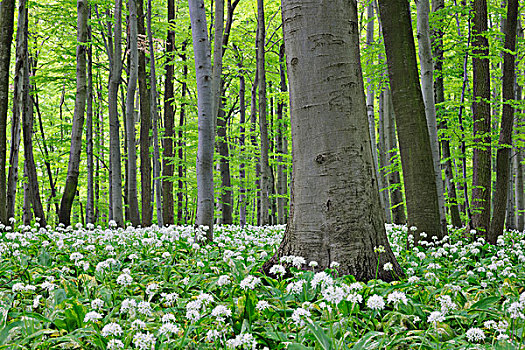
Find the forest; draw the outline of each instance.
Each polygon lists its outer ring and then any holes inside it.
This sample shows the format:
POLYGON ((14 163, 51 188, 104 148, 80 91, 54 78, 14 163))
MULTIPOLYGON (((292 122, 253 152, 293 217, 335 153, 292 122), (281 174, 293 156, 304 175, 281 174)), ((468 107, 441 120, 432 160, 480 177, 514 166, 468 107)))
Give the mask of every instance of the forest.
POLYGON ((523 3, 517 0, 23 0, 0 0, 0 349, 473 349, 525 349, 525 135, 523 3))

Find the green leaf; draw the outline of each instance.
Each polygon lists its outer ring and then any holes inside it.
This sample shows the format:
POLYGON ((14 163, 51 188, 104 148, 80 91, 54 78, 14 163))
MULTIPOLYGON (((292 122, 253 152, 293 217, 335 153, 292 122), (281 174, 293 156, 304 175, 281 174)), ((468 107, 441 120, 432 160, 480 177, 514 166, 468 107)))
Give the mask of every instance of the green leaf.
POLYGON ((312 347, 308 347, 298 343, 290 343, 286 348, 286 349, 291 350, 314 350, 314 348, 312 347))
POLYGON ((48 267, 52 265, 52 259, 49 253, 45 252, 44 252, 38 256, 38 263, 43 266, 48 267))
POLYGON ((480 310, 484 310, 489 308, 489 307, 493 305, 500 300, 500 296, 490 296, 488 297, 483 299, 477 302, 470 307, 470 310, 476 310, 476 309, 480 310))
POLYGON ((376 348, 378 345, 377 341, 372 340, 378 336, 384 335, 384 333, 382 332, 371 331, 367 333, 351 348, 354 350, 369 349, 376 348))
POLYGON ((61 289, 55 289, 54 292, 54 301, 55 307, 62 303, 63 301, 67 299, 67 297, 66 293, 64 289, 60 288, 61 289))
POLYGON ((331 350, 335 349, 335 348, 331 339, 327 336, 323 330, 317 323, 313 322, 307 322, 306 324, 317 340, 322 349, 327 350, 331 350))

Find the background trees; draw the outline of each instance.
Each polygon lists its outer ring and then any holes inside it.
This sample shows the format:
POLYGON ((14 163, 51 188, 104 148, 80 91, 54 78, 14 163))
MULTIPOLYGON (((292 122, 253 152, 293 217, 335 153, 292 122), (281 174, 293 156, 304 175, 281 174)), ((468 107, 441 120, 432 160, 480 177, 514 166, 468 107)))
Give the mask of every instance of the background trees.
MULTIPOLYGON (((132 20, 127 2, 104 0, 87 2, 91 9, 87 64, 88 95, 91 66, 92 98, 86 98, 85 117, 92 113, 91 125, 85 124, 86 138, 82 137, 78 184, 71 206, 70 224, 90 222, 105 225, 112 219, 122 226, 126 219, 134 224, 195 223, 199 213, 197 209, 198 91, 188 2, 175 0, 137 0, 137 50, 133 49, 132 20), (126 91, 135 78, 132 56, 138 52, 138 94, 126 91), (136 184, 133 178, 133 164, 137 167, 136 184)), ((208 137, 209 161, 208 179, 213 178, 213 187, 208 186, 209 211, 207 222, 260 223, 286 223, 291 181, 291 135, 284 48, 279 1, 238 1, 225 1, 223 21, 215 8, 218 3, 203 2, 207 25, 204 31, 210 42, 205 48, 211 57, 222 58, 221 75, 216 68, 213 77, 219 76, 219 84, 214 86, 217 112, 212 111, 214 130, 208 137)), ((502 109, 501 67, 504 37, 500 29, 507 13, 498 1, 487 0, 487 32, 474 26, 475 6, 485 5, 432 0, 432 12, 425 8, 418 13, 415 2, 404 10, 414 24, 419 21, 422 33, 428 21, 429 40, 415 46, 422 58, 412 64, 413 79, 409 86, 415 86, 422 67, 425 91, 435 90, 435 108, 410 96, 407 100, 411 118, 416 99, 419 111, 435 109, 436 126, 429 127, 439 140, 438 159, 443 168, 436 173, 436 185, 444 181, 443 190, 424 184, 413 196, 424 199, 418 209, 435 202, 430 197, 444 195, 448 223, 457 226, 471 223, 469 212, 479 217, 479 171, 488 171, 491 192, 498 170, 477 164, 480 151, 497 148, 502 109), (489 97, 478 98, 478 60, 489 61, 489 70, 483 82, 491 86, 489 97), (491 128, 479 132, 479 106, 490 107, 491 128), (488 39, 488 51, 479 51, 484 45, 475 40, 488 39), (433 67, 433 79, 427 72, 433 67)), ((67 163, 65 159, 71 148, 71 135, 75 115, 77 47, 82 47, 76 37, 77 10, 69 0, 28 2, 28 50, 32 108, 34 129, 31 134, 37 181, 44 214, 50 224, 58 224, 58 209, 67 180, 67 163)), ((378 18, 378 8, 374 2, 357 2, 361 62, 369 106, 369 133, 375 135, 380 189, 387 220, 397 223, 405 223, 407 205, 410 223, 413 205, 408 170, 402 168, 404 129, 393 121, 403 117, 395 104, 400 92, 394 80, 389 81, 387 70, 389 21, 401 19, 400 15, 378 18)), ((6 153, 13 156, 2 170, 13 174, 0 190, 7 192, 4 207, 18 219, 22 217, 24 191, 12 191, 28 182, 17 162, 26 162, 24 141, 16 160, 17 132, 17 93, 22 85, 16 83, 17 71, 13 35, 2 35, 5 59, 0 95, 0 112, 6 115, 6 153)), ((512 167, 507 184, 513 196, 504 209, 508 228, 523 223, 522 123, 521 74, 514 74, 516 121, 511 153, 512 167)), ((7 0, 2 2, 2 30, 9 30, 9 18, 15 18, 7 0)), ((523 71, 521 26, 518 26, 516 72, 523 71)), ((413 159, 424 155, 423 148, 415 146, 413 159)), ((422 230, 431 231, 440 224, 429 224, 429 228, 414 222, 422 230)), ((414 34, 417 28, 405 25, 407 37, 414 34)), ((407 135, 409 146, 417 144, 412 135, 407 135)), ((483 228, 475 219, 471 228, 483 228)), ((495 151, 488 157, 495 160, 495 151)), ((492 211, 487 204, 482 209, 492 211)))

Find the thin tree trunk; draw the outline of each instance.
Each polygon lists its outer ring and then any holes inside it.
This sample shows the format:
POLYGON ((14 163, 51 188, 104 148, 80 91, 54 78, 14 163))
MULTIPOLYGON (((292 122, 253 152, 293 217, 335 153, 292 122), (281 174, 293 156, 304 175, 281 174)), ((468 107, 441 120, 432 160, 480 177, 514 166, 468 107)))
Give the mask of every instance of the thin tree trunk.
MULTIPOLYGON (((522 233, 525 229, 525 188, 524 190, 525 177, 523 161, 523 146, 522 148, 517 141, 515 162, 516 172, 516 184, 515 188, 516 208, 516 229, 522 233)), ((515 85, 516 83, 516 101, 519 103, 522 99, 522 87, 518 83, 516 78, 515 85)), ((523 127, 523 123, 524 119, 522 115, 522 111, 518 111, 521 113, 516 113, 516 122, 518 127, 523 127)), ((520 21, 518 20, 519 29, 518 36, 521 40, 523 37, 523 31, 521 28, 520 21)), ((521 134, 517 134, 518 137, 518 141, 523 141, 521 134)))
POLYGON ((518 8, 518 0, 509 0, 507 14, 505 33, 505 43, 503 73, 503 110, 498 148, 496 161, 497 167, 497 174, 496 185, 494 189, 494 210, 489 233, 487 238, 490 243, 495 244, 498 236, 503 234, 509 182, 510 156, 512 148, 512 137, 514 122, 514 108, 512 104, 515 98, 515 57, 514 52, 516 45, 516 39, 518 8))
POLYGON ((144 18, 144 0, 136 0, 137 10, 137 29, 140 42, 138 62, 138 80, 140 99, 140 158, 141 190, 141 200, 142 226, 147 227, 151 226, 153 213, 152 206, 152 182, 151 173, 152 171, 150 151, 151 141, 150 133, 151 129, 151 101, 150 90, 148 89, 146 67, 146 34, 144 18))
POLYGON ((263 267, 267 272, 280 257, 292 255, 304 257, 308 261, 316 260, 321 271, 335 261, 339 263, 338 274, 352 274, 357 280, 366 281, 377 277, 387 282, 404 275, 389 246, 384 227, 384 213, 381 208, 370 142, 362 73, 360 67, 357 1, 333 0, 329 6, 319 1, 299 1, 282 0, 283 18, 290 90, 292 140, 293 144, 293 172, 290 222, 278 251, 263 267), (375 267, 382 266, 387 262, 393 264, 393 273, 375 267), (380 254, 374 253, 374 247, 382 245, 386 251, 380 254))
POLYGON ((13 38, 15 4, 15 0, 3 0, 0 4, 0 222, 6 225, 8 224, 6 194, 6 173, 5 173, 7 153, 7 121, 9 93, 9 76, 11 52, 11 46, 13 38))
POLYGON ((157 103, 157 88, 155 59, 153 43, 152 26, 151 24, 152 20, 152 7, 151 0, 148 0, 147 21, 147 31, 150 55, 150 92, 151 100, 150 104, 151 110, 153 128, 153 147, 154 151, 153 164, 153 170, 155 193, 155 197, 157 220, 159 226, 163 226, 162 205, 162 192, 160 176, 161 169, 159 144, 158 129, 158 120, 159 122, 157 103))
MULTIPOLYGON (((29 183, 28 181, 24 181, 23 188, 23 206, 22 221, 24 225, 31 225, 32 218, 31 203, 31 198, 29 190, 29 183)), ((25 161, 24 163, 24 178, 28 179, 27 178, 27 167, 25 161)))
MULTIPOLYGON (((89 7, 86 0, 77 0, 77 11, 78 15, 77 24, 77 39, 78 43, 76 52, 77 62, 76 74, 77 86, 75 102, 75 106, 71 136, 71 143, 66 183, 63 191, 59 214, 59 222, 66 226, 70 225, 71 210, 74 198, 77 190, 80 162, 80 158, 82 147, 82 138, 87 95, 87 82, 86 59, 88 28, 89 7)), ((29 166, 27 170, 31 171, 29 166)))
POLYGON ((389 164, 392 168, 389 173, 389 184, 391 188, 390 192, 392 216, 392 222, 396 224, 402 225, 406 224, 406 220, 405 207, 403 199, 402 189, 400 174, 395 164, 398 157, 397 152, 398 145, 397 140, 394 109, 393 109, 391 93, 389 88, 386 88, 383 92, 384 111, 383 111, 386 124, 385 129, 385 133, 387 136, 387 152, 389 160, 389 164))
POLYGON ((415 48, 411 24, 409 3, 404 0, 379 0, 379 6, 383 31, 393 103, 399 140, 408 215, 408 225, 417 227, 415 242, 419 241, 419 232, 425 232, 430 236, 441 238, 445 235, 446 227, 440 219, 439 203, 437 195, 436 179, 423 97, 421 92, 417 67, 415 48))
MULTIPOLYGON (((94 167, 93 150, 94 146, 93 137, 93 75, 92 68, 93 64, 92 49, 92 45, 90 44, 87 49, 87 98, 86 121, 86 145, 87 167, 87 191, 86 214, 86 222, 91 224, 95 223, 95 211, 94 180, 94 167)), ((88 41, 91 42, 92 36, 91 26, 88 26, 88 41)), ((91 11, 89 11, 89 16, 91 16, 91 11)))
MULTIPOLYGON (((251 89, 250 112, 250 139, 254 150, 258 150, 258 143, 256 134, 257 116, 257 90, 259 75, 257 69, 255 75, 252 85, 251 89)), ((260 216, 261 209, 261 185, 260 176, 261 178, 260 156, 258 156, 255 161, 255 204, 253 209, 252 214, 256 213, 256 220, 255 224, 260 227, 261 223, 260 221, 261 215, 260 216)), ((257 50, 256 52, 256 58, 258 55, 257 50)))
POLYGON ((189 0, 190 16, 191 20, 196 73, 197 79, 198 103, 198 114, 199 134, 197 158, 197 183, 198 191, 196 225, 208 226, 207 235, 208 242, 213 240, 213 219, 214 213, 213 166, 214 134, 214 119, 212 107, 212 87, 210 83, 211 71, 211 56, 208 37, 206 30, 206 15, 203 0, 189 0))
MULTIPOLYGON (((280 98, 277 107, 277 138, 276 143, 277 163, 277 204, 278 224, 286 224, 287 220, 286 210, 287 202, 287 183, 285 171, 286 167, 285 161, 283 155, 287 153, 284 147, 284 140, 286 129, 286 123, 284 119, 284 112, 285 104, 280 98)), ((280 90, 283 95, 288 92, 286 80, 285 61, 285 50, 284 43, 280 45, 279 58, 280 90)))
POLYGON ((260 167, 261 175, 260 179, 261 185, 261 210, 259 214, 260 218, 260 225, 262 226, 270 224, 270 218, 269 214, 270 206, 270 196, 273 187, 272 178, 270 174, 269 160, 268 159, 269 147, 268 124, 266 114, 266 107, 267 103, 266 96, 266 84, 265 61, 265 29, 264 0, 257 0, 258 7, 258 25, 257 48, 258 52, 257 59, 257 69, 259 73, 258 87, 259 89, 259 120, 261 145, 260 150, 260 167))
POLYGON ((136 151, 135 120, 135 97, 137 88, 138 70, 138 46, 137 13, 136 0, 129 0, 129 60, 130 64, 129 69, 129 74, 126 98, 126 125, 128 163, 127 182, 129 210, 129 217, 134 227, 140 225, 140 218, 138 202, 137 181, 136 151))
POLYGON ((246 226, 246 190, 245 185, 246 177, 245 162, 244 162, 246 130, 245 126, 246 120, 245 91, 245 83, 244 72, 241 60, 238 65, 239 67, 239 85, 240 117, 239 124, 240 128, 239 145, 239 154, 241 161, 239 168, 239 177, 240 181, 239 190, 239 202, 240 206, 239 211, 239 222, 241 227, 246 226))
POLYGON ((114 19, 115 17, 114 40, 114 48, 112 49, 111 66, 109 81, 108 96, 110 136, 110 142, 111 190, 112 220, 116 222, 117 226, 121 227, 124 225, 122 199, 121 158, 119 129, 118 104, 118 93, 121 81, 122 67, 121 59, 122 55, 121 41, 122 27, 122 0, 115 0, 114 19))
POLYGON ((446 227, 447 223, 446 219, 442 172, 441 172, 439 148, 439 142, 437 132, 437 128, 436 111, 434 89, 434 68, 432 50, 430 35, 430 27, 429 23, 430 5, 429 0, 417 0, 417 25, 420 66, 421 68, 421 82, 423 98, 425 105, 425 112, 430 140, 434 170, 436 179, 437 196, 438 200, 441 225, 446 227))
POLYGON ((488 26, 487 21, 487 5, 486 0, 473 0, 474 15, 473 20, 473 55, 472 59, 473 69, 473 122, 474 142, 475 146, 473 150, 472 206, 473 216, 473 225, 480 235, 488 236, 490 220, 491 198, 491 140, 490 134, 491 130, 490 95, 489 43, 486 34, 488 26))
POLYGON ((183 214, 184 194, 184 170, 185 166, 184 157, 184 148, 185 144, 184 139, 184 129, 186 109, 187 104, 185 100, 187 92, 187 84, 186 82, 188 74, 187 57, 186 53, 187 41, 182 42, 180 59, 184 62, 182 75, 183 75, 181 87, 181 98, 182 102, 180 108, 178 135, 178 181, 177 204, 177 223, 180 224, 186 223, 187 217, 187 210, 185 215, 183 214))
POLYGON ((173 63, 175 51, 175 4, 174 0, 168 0, 168 21, 169 25, 166 46, 167 58, 164 101, 164 121, 163 158, 162 173, 163 177, 162 184, 162 189, 163 207, 162 205, 163 224, 169 225, 174 223, 173 176, 174 174, 174 167, 173 163, 174 153, 173 147, 174 129, 174 117, 175 113, 174 102, 174 68, 173 63))
POLYGON ((25 17, 27 15, 26 0, 21 0, 19 4, 16 43, 16 58, 14 84, 13 111, 12 115, 11 138, 8 179, 7 184, 7 218, 15 217, 16 192, 18 181, 18 169, 19 149, 21 138, 21 129, 20 118, 24 111, 23 98, 24 79, 25 65, 28 61, 26 57, 28 53, 25 49, 24 41, 28 39, 24 37, 25 17))
POLYGON ((514 205, 516 201, 514 196, 515 192, 515 169, 513 160, 515 159, 517 155, 516 152, 513 152, 510 159, 509 164, 509 178, 510 176, 509 182, 507 198, 506 211, 505 226, 506 230, 516 230, 516 214, 514 205))
POLYGON ((229 225, 233 223, 232 210, 233 203, 232 202, 231 173, 230 175, 230 153, 227 134, 227 126, 230 114, 226 114, 224 110, 223 110, 226 100, 223 96, 221 107, 218 112, 217 125, 217 134, 218 138, 217 143, 218 152, 220 156, 219 170, 221 179, 221 190, 220 207, 222 214, 222 224, 229 225))

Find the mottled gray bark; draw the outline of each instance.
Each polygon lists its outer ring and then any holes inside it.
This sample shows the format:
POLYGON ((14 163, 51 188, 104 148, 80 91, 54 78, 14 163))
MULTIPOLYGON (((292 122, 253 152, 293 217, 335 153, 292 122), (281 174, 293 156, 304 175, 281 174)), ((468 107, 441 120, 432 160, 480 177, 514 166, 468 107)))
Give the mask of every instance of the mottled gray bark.
POLYGON ((435 175, 440 219, 443 226, 447 224, 445 212, 445 207, 443 183, 440 161, 439 142, 437 132, 437 125, 434 86, 434 67, 431 42, 429 21, 430 7, 429 0, 417 0, 417 27, 418 49, 421 74, 421 83, 423 98, 425 106, 425 112, 430 140, 430 144, 435 175))
POLYGON ((515 97, 515 56, 517 23, 518 11, 518 0, 508 0, 507 16, 505 30, 505 42, 502 89, 503 93, 503 110, 500 129, 500 135, 498 145, 496 163, 497 171, 496 184, 494 190, 494 210, 487 239, 490 243, 496 244, 497 239, 503 232, 509 187, 509 180, 510 158, 512 147, 512 138, 514 123, 514 108, 512 104, 515 97))
POLYGON ((80 162, 80 158, 82 147, 82 138, 87 97, 87 81, 86 60, 88 25, 89 8, 86 0, 77 0, 77 41, 78 43, 76 51, 77 62, 76 73, 76 92, 75 105, 71 135, 71 143, 66 181, 62 196, 59 213, 59 222, 66 226, 70 225, 71 208, 77 190, 80 162))
MULTIPOLYGON (((183 180, 185 176, 185 165, 184 150, 185 146, 184 133, 184 128, 186 116, 186 108, 187 104, 185 100, 187 93, 187 84, 186 82, 188 74, 187 57, 186 52, 187 42, 183 41, 181 49, 182 53, 180 57, 184 64, 182 73, 181 96, 182 102, 180 108, 178 138, 178 143, 177 141, 178 148, 177 152, 178 158, 178 180, 177 203, 177 224, 187 224, 187 209, 184 213, 184 199, 185 191, 184 187, 185 183, 183 180)), ((187 200, 186 205, 187 207, 187 200)))
MULTIPOLYGON (((277 216, 278 224, 286 224, 287 220, 287 211, 286 213, 288 188, 286 172, 286 164, 283 156, 287 154, 287 150, 284 146, 284 140, 288 123, 284 120, 285 104, 282 100, 279 100, 277 108, 277 134, 276 139, 277 167, 277 216)), ((285 93, 288 91, 286 82, 285 61, 285 50, 284 43, 280 47, 279 58, 280 89, 281 93, 285 93)))
POLYGON ((110 177, 112 218, 121 228, 124 224, 122 198, 121 160, 120 141, 119 129, 120 125, 117 107, 118 107, 118 91, 121 83, 122 65, 122 50, 121 46, 122 26, 122 0, 115 0, 114 15, 115 22, 114 29, 114 46, 110 51, 110 69, 108 93, 109 118, 110 134, 110 161, 111 173, 110 177))
POLYGON ((159 226, 163 226, 162 203, 162 192, 160 176, 161 169, 158 130, 158 123, 159 119, 158 115, 157 98, 157 85, 155 59, 153 43, 152 26, 152 1, 148 0, 147 21, 147 31, 149 47, 149 50, 151 54, 150 59, 150 94, 151 100, 150 104, 151 110, 153 128, 153 147, 154 151, 153 160, 153 170, 155 193, 155 200, 157 220, 159 226))
POLYGON ((213 240, 214 193, 213 184, 213 162, 214 140, 214 118, 212 108, 211 63, 211 56, 206 24, 206 14, 203 0, 189 0, 190 17, 191 21, 197 83, 198 105, 198 123, 199 133, 198 138, 197 165, 197 206, 196 225, 208 226, 207 237, 209 241, 213 240))
POLYGON ((242 228, 246 225, 246 190, 245 186, 246 176, 246 167, 244 158, 245 150, 245 141, 246 137, 245 132, 246 115, 245 94, 245 83, 244 72, 242 66, 242 61, 238 64, 240 73, 239 76, 239 88, 240 116, 239 125, 240 129, 239 144, 239 153, 241 161, 239 167, 239 177, 240 181, 239 192, 239 222, 242 228))
MULTIPOLYGON (((86 145, 87 191, 86 214, 86 223, 95 223, 95 213, 94 168, 94 158, 93 149, 94 149, 93 134, 93 73, 92 69, 93 65, 92 46, 90 43, 87 49, 87 96, 86 119, 86 145)), ((91 42, 92 37, 91 26, 88 26, 88 42, 91 42)))
POLYGON ((0 220, 3 224, 8 225, 6 195, 6 174, 5 170, 6 166, 7 150, 7 116, 9 103, 9 74, 11 58, 11 46, 13 38, 14 22, 15 0, 2 0, 0 3, 0 220))
POLYGON ((258 98, 259 104, 260 150, 260 175, 261 195, 261 209, 259 213, 261 227, 262 226, 270 224, 270 197, 273 187, 273 178, 270 174, 269 159, 269 147, 268 124, 266 114, 266 108, 267 104, 266 91, 265 56, 265 27, 264 4, 264 0, 257 0, 258 18, 258 23, 257 48, 258 52, 257 59, 258 82, 259 94, 258 98))
POLYGON ((127 182, 129 210, 129 217, 134 227, 140 225, 140 218, 138 202, 137 180, 136 149, 135 111, 134 107, 135 103, 135 95, 137 90, 138 68, 138 46, 137 39, 138 35, 137 22, 137 9, 135 0, 129 0, 129 73, 126 97, 127 153, 128 157, 128 175, 127 182))
POLYGON ((357 9, 357 1, 335 0, 329 3, 291 0, 283 0, 283 18, 290 93, 293 164, 290 220, 279 250, 264 266, 266 272, 283 255, 303 256, 308 261, 317 261, 321 270, 335 261, 341 264, 338 270, 341 274, 353 274, 357 280, 366 281, 376 277, 388 281, 401 277, 403 273, 390 248, 384 228, 384 213, 380 205, 376 174, 374 167, 368 125, 363 80, 360 63, 357 9), (393 272, 378 267, 388 262, 393 264, 393 272), (385 247, 386 252, 378 254, 373 249, 379 246, 385 247))
POLYGON ((16 57, 14 83, 14 88, 12 116, 9 167, 7 186, 7 218, 15 217, 16 191, 18 183, 19 153, 19 149, 21 138, 21 127, 20 118, 23 113, 25 107, 23 104, 23 96, 25 64, 28 62, 26 57, 28 53, 24 45, 25 39, 24 34, 25 18, 27 14, 26 0, 19 1, 16 42, 16 57))
POLYGON ((144 8, 144 0, 137 0, 137 29, 141 44, 139 48, 138 73, 138 79, 140 99, 140 163, 141 201, 142 227, 146 227, 151 226, 152 222, 153 207, 152 196, 152 165, 150 149, 151 143, 151 138, 150 134, 152 126, 151 119, 151 100, 150 91, 148 87, 146 68, 146 44, 145 40, 146 36, 144 8))
POLYGON ((389 78, 392 94, 392 101, 395 114, 405 189, 409 225, 417 227, 415 241, 419 241, 419 232, 425 232, 430 236, 443 237, 446 231, 446 227, 440 219, 439 206, 437 195, 436 179, 423 98, 421 91, 417 66, 415 47, 411 23, 409 3, 404 0, 379 0, 379 6, 388 66, 389 78))

